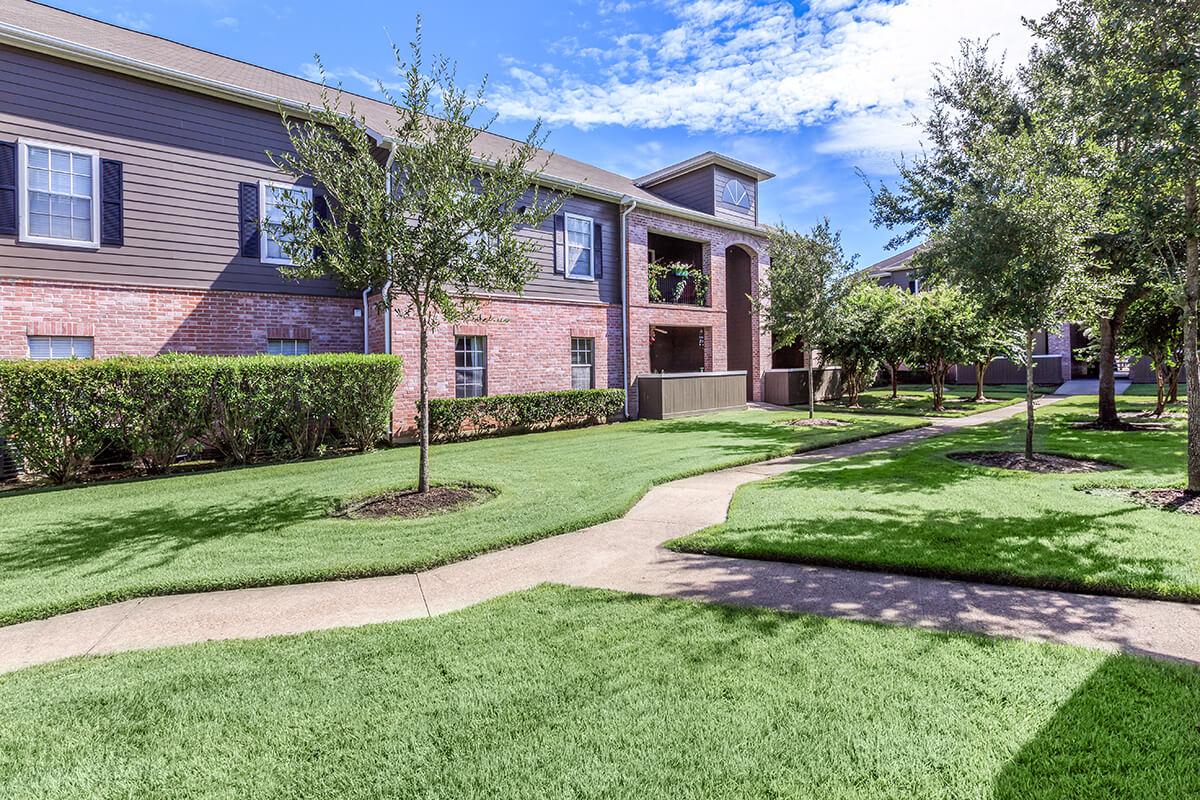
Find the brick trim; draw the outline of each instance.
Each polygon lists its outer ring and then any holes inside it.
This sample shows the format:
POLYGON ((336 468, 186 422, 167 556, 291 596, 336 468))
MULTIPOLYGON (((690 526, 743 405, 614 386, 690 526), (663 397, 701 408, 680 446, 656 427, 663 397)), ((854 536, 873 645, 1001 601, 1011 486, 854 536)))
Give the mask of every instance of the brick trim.
POLYGON ((311 340, 311 329, 306 326, 269 326, 267 329, 267 339, 282 339, 311 340))
POLYGON ((26 334, 32 336, 58 336, 95 337, 96 325, 93 323, 48 321, 40 321, 26 324, 26 334))
POLYGON ((599 338, 604 334, 595 327, 584 327, 572 326, 570 329, 570 338, 599 338))
POLYGON ((454 325, 453 332, 455 336, 488 336, 488 331, 486 325, 454 325))

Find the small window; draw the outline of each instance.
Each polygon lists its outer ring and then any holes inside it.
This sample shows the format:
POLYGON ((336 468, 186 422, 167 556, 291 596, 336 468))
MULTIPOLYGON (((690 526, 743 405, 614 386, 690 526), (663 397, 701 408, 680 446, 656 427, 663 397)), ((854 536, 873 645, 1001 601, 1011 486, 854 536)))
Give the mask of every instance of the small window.
POLYGON ((260 237, 260 259, 263 263, 289 265, 294 263, 284 250, 282 243, 288 240, 279 227, 282 223, 289 208, 298 208, 302 202, 312 200, 312 189, 298 186, 260 181, 260 199, 262 235, 260 237))
POLYGON ((749 191, 743 183, 736 179, 731 179, 725 185, 722 195, 722 202, 749 210, 751 206, 751 200, 749 191))
POLYGON ((460 399, 486 396, 486 336, 457 336, 455 347, 455 396, 460 399))
POLYGON ((590 218, 565 213, 566 253, 567 257, 566 270, 566 277, 579 280, 594 280, 593 236, 594 232, 594 221, 590 218))
POLYGON ((63 145, 21 140, 19 144, 19 178, 22 201, 20 205, 20 241, 61 246, 99 248, 98 179, 99 154, 94 151, 63 145))
POLYGON ((594 339, 572 337, 571 342, 571 367, 572 389, 594 389, 594 339))
POLYGON ((908 281, 907 287, 910 294, 920 294, 922 284, 919 278, 913 278, 908 281))
POLYGON ((310 353, 310 342, 306 339, 268 339, 268 346, 267 353, 270 355, 283 355, 287 356, 306 355, 310 353))
POLYGON ((92 337, 63 336, 28 336, 29 358, 36 360, 65 359, 77 358, 84 359, 93 357, 94 349, 94 341, 92 337))

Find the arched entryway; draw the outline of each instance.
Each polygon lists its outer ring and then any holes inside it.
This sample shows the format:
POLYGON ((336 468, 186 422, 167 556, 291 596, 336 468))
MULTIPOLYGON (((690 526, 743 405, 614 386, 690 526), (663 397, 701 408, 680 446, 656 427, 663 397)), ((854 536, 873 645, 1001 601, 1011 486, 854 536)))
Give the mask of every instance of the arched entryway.
POLYGON ((726 276, 726 308, 727 368, 732 371, 746 371, 746 400, 753 400, 753 346, 755 335, 750 297, 753 291, 751 272, 751 256, 742 246, 734 245, 727 248, 725 254, 726 276))

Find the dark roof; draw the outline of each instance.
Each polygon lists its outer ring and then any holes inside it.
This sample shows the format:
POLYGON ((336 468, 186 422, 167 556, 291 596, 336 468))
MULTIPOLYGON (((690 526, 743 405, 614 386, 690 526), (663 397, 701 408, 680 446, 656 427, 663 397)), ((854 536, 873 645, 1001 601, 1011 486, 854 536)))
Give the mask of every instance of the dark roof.
POLYGON ((863 274, 880 274, 901 271, 908 268, 908 262, 926 245, 922 243, 891 256, 864 269, 863 274))
MULTIPOLYGON (((107 23, 28 0, 1 0, 0 5, 0 43, 33 49, 29 43, 16 36, 24 30, 71 45, 68 49, 48 46, 37 48, 57 57, 70 58, 81 49, 125 63, 133 71, 142 64, 156 71, 149 79, 194 78, 208 85, 217 84, 234 92, 239 90, 304 106, 320 106, 321 84, 158 37, 107 23)), ((636 185, 632 179, 550 151, 543 151, 538 164, 548 177, 569 184, 579 184, 611 194, 625 195, 651 206, 686 216, 712 218, 713 223, 727 227, 731 224, 671 202, 636 185)), ((354 101, 355 110, 377 134, 389 131, 393 108, 377 99, 342 91, 354 101)), ((489 132, 480 132, 474 143, 475 154, 486 161, 498 158, 507 153, 514 140, 489 132)))

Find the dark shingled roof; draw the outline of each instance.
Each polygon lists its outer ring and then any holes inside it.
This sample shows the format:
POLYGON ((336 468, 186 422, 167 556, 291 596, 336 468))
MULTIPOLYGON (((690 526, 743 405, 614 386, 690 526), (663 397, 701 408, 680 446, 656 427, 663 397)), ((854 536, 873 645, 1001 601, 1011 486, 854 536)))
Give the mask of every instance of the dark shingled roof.
MULTIPOLYGON (((5 26, 13 26, 154 67, 163 68, 196 78, 302 105, 319 106, 321 101, 321 84, 151 35, 131 30, 27 0, 2 0, 0 10, 0 34, 5 26)), ((700 212, 680 206, 638 187, 632 179, 550 151, 543 151, 538 162, 548 177, 632 198, 663 209, 694 217, 700 212)), ((354 100, 355 109, 377 133, 390 131, 391 106, 376 99, 344 92, 354 100)), ((484 160, 494 159, 506 153, 513 144, 513 139, 482 131, 474 142, 475 153, 484 160)), ((711 217, 714 224, 728 226, 727 222, 711 217)))

